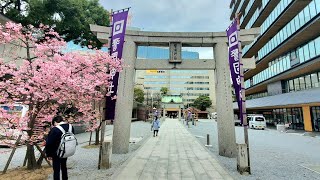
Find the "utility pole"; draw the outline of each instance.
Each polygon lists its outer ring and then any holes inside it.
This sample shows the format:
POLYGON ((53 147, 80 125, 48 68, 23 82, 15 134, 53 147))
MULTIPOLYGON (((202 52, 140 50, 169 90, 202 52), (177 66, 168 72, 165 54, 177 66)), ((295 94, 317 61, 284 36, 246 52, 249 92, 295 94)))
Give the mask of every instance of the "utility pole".
POLYGON ((149 89, 147 89, 147 113, 146 111, 147 115, 147 119, 146 122, 149 118, 149 89))

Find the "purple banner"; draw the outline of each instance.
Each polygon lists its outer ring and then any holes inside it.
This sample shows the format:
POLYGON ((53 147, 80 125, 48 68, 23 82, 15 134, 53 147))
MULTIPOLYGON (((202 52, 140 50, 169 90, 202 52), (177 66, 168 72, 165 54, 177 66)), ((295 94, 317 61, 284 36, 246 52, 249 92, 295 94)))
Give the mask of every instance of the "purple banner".
MULTIPOLYGON (((122 57, 126 28, 128 12, 130 10, 126 10, 122 11, 117 11, 112 13, 112 28, 111 35, 110 52, 111 56, 121 59, 122 57)), ((118 94, 117 93, 119 77, 119 73, 117 71, 113 69, 110 73, 112 76, 112 81, 109 87, 107 93, 111 96, 107 96, 106 105, 106 120, 113 120, 115 116, 115 110, 116 100, 111 98, 118 94)))
POLYGON ((229 63, 233 85, 235 92, 236 97, 240 113, 240 120, 242 125, 243 123, 242 108, 241 89, 240 67, 240 63, 239 42, 239 37, 237 23, 237 19, 235 19, 226 31, 227 31, 228 42, 229 46, 228 52, 229 56, 229 63))

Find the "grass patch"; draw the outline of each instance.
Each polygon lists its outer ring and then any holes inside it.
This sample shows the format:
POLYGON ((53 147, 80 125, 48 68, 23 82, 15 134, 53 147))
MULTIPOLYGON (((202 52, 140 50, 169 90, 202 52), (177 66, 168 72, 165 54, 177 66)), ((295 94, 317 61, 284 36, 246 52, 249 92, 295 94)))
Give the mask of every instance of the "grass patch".
POLYGON ((2 172, 1 171, 0 178, 2 180, 46 180, 48 179, 48 175, 53 173, 52 167, 46 166, 42 167, 42 168, 34 170, 27 170, 27 168, 25 167, 21 167, 14 169, 9 170, 5 173, 7 174, 2 174, 2 172))

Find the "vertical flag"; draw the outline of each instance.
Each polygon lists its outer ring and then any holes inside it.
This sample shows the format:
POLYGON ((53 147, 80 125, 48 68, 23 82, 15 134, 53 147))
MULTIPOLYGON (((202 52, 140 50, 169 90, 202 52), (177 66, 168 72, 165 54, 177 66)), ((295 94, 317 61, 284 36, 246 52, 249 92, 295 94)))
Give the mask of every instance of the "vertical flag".
POLYGON ((237 19, 235 19, 226 31, 227 33, 229 47, 228 49, 229 59, 229 63, 233 85, 235 92, 236 97, 240 113, 240 117, 241 123, 243 123, 242 108, 241 88, 240 67, 240 55, 241 55, 239 51, 239 36, 237 24, 237 19))
MULTIPOLYGON (((116 58, 117 58, 121 59, 122 57, 124 42, 125 34, 126 30, 127 18, 129 9, 125 10, 112 12, 112 26, 110 48, 110 55, 116 58)), ((118 71, 117 73, 115 69, 112 69, 110 73, 112 77, 112 80, 107 92, 110 96, 107 96, 106 103, 106 116, 105 116, 107 120, 113 120, 115 115, 115 110, 116 100, 111 98, 117 95, 117 91, 119 78, 119 73, 118 71)))

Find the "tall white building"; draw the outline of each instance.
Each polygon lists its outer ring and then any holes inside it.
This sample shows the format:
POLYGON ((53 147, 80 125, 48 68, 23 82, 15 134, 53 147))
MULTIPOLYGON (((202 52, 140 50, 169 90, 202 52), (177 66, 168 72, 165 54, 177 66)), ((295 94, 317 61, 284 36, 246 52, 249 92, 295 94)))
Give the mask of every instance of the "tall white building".
POLYGON ((161 87, 167 87, 170 95, 181 95, 185 106, 194 102, 195 99, 201 95, 209 96, 212 101, 213 107, 215 104, 215 90, 214 71, 210 70, 141 70, 136 72, 136 84, 144 89, 146 99, 150 101, 151 95, 154 100, 158 98, 158 93, 159 95, 161 87))

